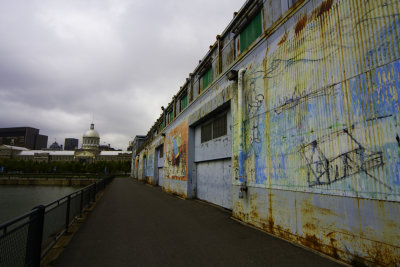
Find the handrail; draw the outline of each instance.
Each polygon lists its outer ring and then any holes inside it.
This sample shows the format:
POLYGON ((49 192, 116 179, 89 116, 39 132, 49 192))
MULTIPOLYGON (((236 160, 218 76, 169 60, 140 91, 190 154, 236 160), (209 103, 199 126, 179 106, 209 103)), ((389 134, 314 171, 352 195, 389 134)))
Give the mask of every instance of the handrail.
POLYGON ((60 198, 45 205, 35 207, 30 211, 10 220, 5 222, 0 225, 0 266, 40 266, 40 261, 50 250, 64 233, 67 233, 70 225, 74 222, 77 217, 81 217, 85 208, 95 201, 97 194, 105 188, 111 181, 113 177, 108 177, 60 198))

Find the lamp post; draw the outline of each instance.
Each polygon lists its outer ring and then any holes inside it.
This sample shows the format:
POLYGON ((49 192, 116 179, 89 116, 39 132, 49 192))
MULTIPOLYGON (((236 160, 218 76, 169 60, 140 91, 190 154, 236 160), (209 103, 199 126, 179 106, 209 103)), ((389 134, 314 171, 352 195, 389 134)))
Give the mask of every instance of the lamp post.
POLYGON ((10 159, 14 158, 13 157, 13 153, 14 139, 12 138, 10 142, 10 153, 11 151, 10 159))

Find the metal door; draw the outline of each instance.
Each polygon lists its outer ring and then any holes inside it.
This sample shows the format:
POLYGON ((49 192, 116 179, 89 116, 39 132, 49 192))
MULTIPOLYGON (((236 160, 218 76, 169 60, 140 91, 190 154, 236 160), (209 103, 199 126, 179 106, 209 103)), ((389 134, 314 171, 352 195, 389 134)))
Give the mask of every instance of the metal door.
POLYGON ((158 185, 162 187, 163 183, 163 168, 161 167, 162 168, 158 168, 158 185))
POLYGON ((231 159, 222 159, 224 160, 219 160, 203 162, 197 163, 197 198, 210 202, 228 209, 232 209, 232 193, 231 170, 231 159))

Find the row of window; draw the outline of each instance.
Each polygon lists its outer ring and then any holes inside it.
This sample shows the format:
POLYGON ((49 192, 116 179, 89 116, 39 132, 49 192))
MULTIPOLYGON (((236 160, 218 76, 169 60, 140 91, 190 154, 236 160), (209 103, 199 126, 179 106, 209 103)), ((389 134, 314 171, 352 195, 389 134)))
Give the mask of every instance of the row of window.
POLYGON ((98 144, 97 141, 98 140, 88 139, 83 140, 87 142, 84 142, 84 144, 98 144))
MULTIPOLYGON (((239 41, 240 45, 240 53, 244 52, 262 33, 262 15, 260 10, 250 21, 248 24, 240 33, 239 41)), ((213 69, 211 65, 209 68, 205 70, 200 78, 201 83, 200 86, 200 92, 201 92, 208 88, 213 81, 213 69)), ((187 107, 188 103, 188 94, 186 93, 179 97, 177 109, 177 114, 182 111, 187 107)), ((173 109, 169 109, 171 110, 167 110, 166 122, 165 124, 163 120, 160 125, 160 131, 162 131, 166 125, 172 122, 174 118, 174 114, 173 109)))

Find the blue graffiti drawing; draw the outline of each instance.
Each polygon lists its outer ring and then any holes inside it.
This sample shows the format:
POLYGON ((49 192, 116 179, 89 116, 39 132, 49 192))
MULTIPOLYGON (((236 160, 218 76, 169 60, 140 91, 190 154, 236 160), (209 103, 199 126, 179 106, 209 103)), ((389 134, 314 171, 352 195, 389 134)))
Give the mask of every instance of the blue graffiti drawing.
POLYGON ((342 142, 342 139, 349 137, 355 148, 337 155, 329 156, 320 147, 320 142, 324 142, 326 140, 321 139, 313 141, 300 147, 300 152, 307 162, 307 177, 309 186, 311 187, 319 185, 328 185, 359 173, 363 173, 370 177, 390 190, 392 190, 392 188, 368 172, 370 170, 384 165, 383 154, 381 151, 376 152, 372 151, 368 151, 351 135, 347 129, 344 129, 326 137, 329 138, 337 137, 337 142, 342 142))
POLYGON ((256 95, 250 99, 248 102, 248 106, 249 116, 251 118, 256 117, 254 120, 250 120, 250 130, 252 133, 252 138, 251 143, 255 143, 253 142, 260 143, 261 139, 258 127, 260 119, 261 119, 259 113, 261 110, 263 105, 264 99, 264 95, 262 94, 256 94, 255 84, 256 80, 256 78, 252 80, 250 84, 250 88, 252 95, 256 95))

